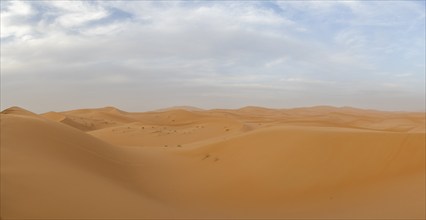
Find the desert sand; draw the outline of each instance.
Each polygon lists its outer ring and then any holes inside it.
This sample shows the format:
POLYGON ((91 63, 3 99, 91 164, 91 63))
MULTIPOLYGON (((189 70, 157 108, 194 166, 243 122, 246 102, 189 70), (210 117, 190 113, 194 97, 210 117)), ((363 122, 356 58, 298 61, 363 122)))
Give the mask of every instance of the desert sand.
POLYGON ((317 106, 308 108, 276 109, 249 107, 234 110, 224 109, 205 110, 189 107, 172 108, 140 113, 127 112, 111 107, 36 114, 18 107, 7 108, 1 114, 1 219, 47 218, 66 219, 99 218, 103 219, 144 218, 305 218, 340 219, 344 218, 425 219, 425 112, 389 112, 342 107, 317 106))

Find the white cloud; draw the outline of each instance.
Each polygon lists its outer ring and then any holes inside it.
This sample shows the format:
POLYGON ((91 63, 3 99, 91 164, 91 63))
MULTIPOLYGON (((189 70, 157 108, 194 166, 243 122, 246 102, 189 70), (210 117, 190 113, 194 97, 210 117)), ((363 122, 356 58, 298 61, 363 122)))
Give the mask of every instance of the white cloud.
POLYGON ((69 28, 76 27, 83 25, 89 22, 98 20, 104 18, 108 15, 108 11, 102 7, 98 5, 94 5, 90 2, 86 1, 82 2, 78 1, 50 1, 49 3, 53 6, 59 15, 56 19, 57 23, 65 28, 69 28))
POLYGON ((288 58, 284 56, 282 57, 280 57, 276 59, 274 59, 265 63, 265 67, 268 68, 278 65, 282 64, 287 61, 288 58))
POLYGON ((26 2, 22 1, 9 1, 11 2, 6 2, 2 5, 6 8, 2 9, 3 13, 1 14, 5 16, 10 15, 15 16, 19 15, 22 16, 26 16, 30 15, 34 13, 32 9, 31 5, 26 2))
POLYGON ((361 48, 365 47, 366 43, 366 38, 360 31, 352 29, 346 29, 341 31, 336 34, 335 39, 336 43, 340 44, 346 48, 355 49, 361 48))
POLYGON ((32 28, 30 24, 26 23, 27 18, 35 13, 32 8, 30 4, 22 1, 11 1, 9 2, 3 2, 0 17, 1 26, 0 37, 4 38, 13 36, 22 37, 30 35, 32 28))

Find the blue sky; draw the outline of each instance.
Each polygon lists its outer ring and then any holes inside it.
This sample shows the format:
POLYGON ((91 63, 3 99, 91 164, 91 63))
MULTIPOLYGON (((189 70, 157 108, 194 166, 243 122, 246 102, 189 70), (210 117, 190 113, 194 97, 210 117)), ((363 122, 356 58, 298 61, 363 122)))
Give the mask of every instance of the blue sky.
POLYGON ((251 105, 279 108, 319 105, 350 106, 375 109, 421 111, 425 110, 425 1, 191 1, 25 1, 1 1, 1 109, 16 105, 38 112, 114 105, 128 111, 140 111, 179 105, 191 105, 206 108, 235 108, 251 105))

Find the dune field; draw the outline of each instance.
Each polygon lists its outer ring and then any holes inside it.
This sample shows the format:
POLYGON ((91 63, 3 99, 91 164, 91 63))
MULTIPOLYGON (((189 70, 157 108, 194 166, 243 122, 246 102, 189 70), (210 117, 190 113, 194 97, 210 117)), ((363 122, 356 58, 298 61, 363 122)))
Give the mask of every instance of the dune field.
POLYGON ((205 110, 191 107, 179 107, 139 113, 123 111, 113 107, 36 114, 18 107, 12 107, 1 112, 1 219, 69 219, 178 218, 182 219, 223 218, 268 218, 291 219, 305 218, 338 219, 425 219, 425 112, 390 112, 341 107, 318 106, 314 107, 287 109, 271 109, 259 107, 247 107, 232 110, 226 109, 205 110))

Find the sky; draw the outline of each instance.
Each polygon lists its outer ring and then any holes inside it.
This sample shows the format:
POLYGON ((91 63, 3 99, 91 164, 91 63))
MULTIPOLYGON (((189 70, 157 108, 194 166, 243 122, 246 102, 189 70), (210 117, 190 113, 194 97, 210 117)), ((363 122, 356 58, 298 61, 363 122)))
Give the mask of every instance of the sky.
POLYGON ((260 106, 274 108, 285 108, 321 105, 344 106, 386 110, 425 111, 425 1, 83 1, 1 1, 1 110, 13 106, 19 106, 35 112, 60 111, 73 109, 112 106, 128 111, 144 111, 167 107, 187 105, 205 108, 239 108, 245 106, 260 106))

